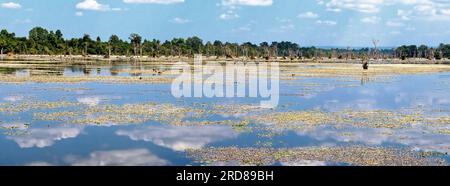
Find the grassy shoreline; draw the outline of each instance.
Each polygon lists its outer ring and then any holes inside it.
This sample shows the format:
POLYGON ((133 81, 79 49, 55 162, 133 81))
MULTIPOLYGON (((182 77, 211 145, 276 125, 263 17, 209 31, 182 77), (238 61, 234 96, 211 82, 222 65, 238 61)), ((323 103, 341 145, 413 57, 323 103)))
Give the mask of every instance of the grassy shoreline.
MULTIPOLYGON (((181 61, 188 62, 192 62, 194 58, 183 56, 163 56, 159 57, 143 56, 112 56, 109 58, 99 55, 90 55, 88 56, 76 55, 16 55, 12 56, 2 55, 0 58, 0 63, 6 63, 10 61, 19 62, 21 61, 26 62, 32 61, 37 62, 44 62, 51 63, 49 62, 64 63, 74 63, 109 62, 161 62, 177 62, 181 61)), ((211 56, 203 56, 203 61, 213 61, 226 62, 230 61, 265 62, 297 63, 337 63, 360 64, 362 63, 362 59, 354 59, 322 58, 310 59, 302 58, 304 59, 297 58, 293 59, 281 57, 267 59, 259 58, 252 59, 248 57, 231 58, 211 56)), ((450 59, 432 60, 421 58, 410 58, 405 60, 397 59, 371 59, 370 64, 450 64, 450 59)))

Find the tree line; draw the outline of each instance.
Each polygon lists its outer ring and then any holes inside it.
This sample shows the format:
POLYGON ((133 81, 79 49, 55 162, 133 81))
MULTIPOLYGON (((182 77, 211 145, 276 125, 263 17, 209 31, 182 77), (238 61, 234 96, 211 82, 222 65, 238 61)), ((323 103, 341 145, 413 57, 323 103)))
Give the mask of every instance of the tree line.
POLYGON ((435 59, 439 60, 445 58, 450 58, 450 44, 440 44, 439 46, 435 48, 426 46, 427 45, 419 45, 421 46, 411 45, 408 46, 404 45, 399 47, 394 50, 394 53, 395 57, 403 59, 410 58, 420 58, 435 59))
POLYGON ((200 37, 176 38, 162 42, 156 39, 150 40, 144 39, 139 35, 134 33, 129 35, 128 40, 124 40, 115 35, 110 36, 107 41, 102 41, 100 37, 93 39, 90 35, 85 34, 80 38, 65 39, 61 30, 51 31, 41 27, 35 27, 29 31, 28 37, 16 37, 15 33, 8 32, 6 29, 0 30, 0 44, 1 54, 62 55, 102 55, 106 58, 112 55, 131 56, 150 56, 154 57, 165 56, 192 56, 200 53, 206 56, 212 56, 232 58, 245 56, 251 58, 263 58, 280 57, 293 59, 300 58, 304 59, 325 58, 351 59, 370 58, 398 58, 402 59, 413 58, 420 58, 437 59, 450 58, 450 44, 442 44, 435 48, 422 45, 418 47, 416 45, 402 46, 393 49, 361 48, 355 49, 349 48, 331 48, 301 47, 299 44, 287 41, 255 44, 250 42, 238 43, 223 42, 218 40, 204 42, 200 37))

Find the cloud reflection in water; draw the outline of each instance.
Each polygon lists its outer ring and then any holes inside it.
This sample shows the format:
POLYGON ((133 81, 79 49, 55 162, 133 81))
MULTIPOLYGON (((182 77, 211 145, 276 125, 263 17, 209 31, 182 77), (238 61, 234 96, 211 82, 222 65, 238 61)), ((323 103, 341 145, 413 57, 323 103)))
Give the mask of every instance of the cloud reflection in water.
POLYGON ((238 133, 229 126, 150 126, 129 130, 119 130, 115 133, 120 136, 127 136, 131 139, 137 141, 143 141, 152 142, 160 146, 166 147, 171 149, 175 151, 183 151, 187 149, 196 149, 201 148, 211 143, 216 142, 227 139, 231 139, 237 137, 238 133))

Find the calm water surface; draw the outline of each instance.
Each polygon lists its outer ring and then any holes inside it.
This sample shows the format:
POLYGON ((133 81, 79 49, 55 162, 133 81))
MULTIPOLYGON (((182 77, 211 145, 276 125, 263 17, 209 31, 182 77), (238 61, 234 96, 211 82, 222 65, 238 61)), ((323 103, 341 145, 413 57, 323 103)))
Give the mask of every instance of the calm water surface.
MULTIPOLYGON (((259 135, 269 131, 264 127, 256 127, 251 130, 239 129, 229 125, 191 125, 183 126, 173 125, 159 121, 146 121, 142 123, 116 124, 112 123, 74 124, 69 121, 48 121, 35 117, 35 113, 45 113, 69 110, 77 110, 106 105, 138 104, 143 103, 172 104, 180 107, 193 108, 211 107, 219 105, 254 105, 259 103, 259 99, 188 98, 184 99, 175 99, 170 92, 170 84, 136 84, 102 83, 95 82, 67 84, 63 83, 0 83, 0 103, 18 105, 32 101, 53 102, 67 101, 80 104, 72 108, 40 108, 11 113, 0 112, 0 165, 190 165, 200 165, 184 153, 188 149, 198 149, 208 147, 253 147, 288 148, 318 146, 353 145, 408 147, 419 150, 438 152, 446 154, 450 151, 449 125, 443 127, 448 133, 435 133, 434 128, 412 127, 404 129, 360 127, 337 128, 329 126, 322 126, 309 130, 301 130, 281 128, 273 133, 273 127, 269 126, 272 135, 259 135), (353 135, 341 135, 349 132, 353 135)), ((367 77, 342 79, 330 77, 326 78, 293 78, 280 81, 280 106, 276 109, 267 112, 318 110, 326 112, 336 112, 344 110, 362 111, 373 110, 388 110, 392 111, 412 109, 421 109, 429 115, 449 117, 450 103, 450 73, 398 75, 385 81, 370 81, 367 77)), ((30 75, 46 73, 62 76, 154 76, 151 74, 133 74, 119 71, 125 69, 165 70, 171 67, 165 65, 143 66, 126 65, 86 67, 73 65, 66 67, 33 69, 23 68, 3 68, 0 73, 12 75, 30 75)), ((196 120, 209 121, 240 120, 242 116, 213 113, 196 120)), ((251 122, 250 126, 262 125, 251 122)), ((448 156, 444 155, 445 159, 449 160, 448 156)))

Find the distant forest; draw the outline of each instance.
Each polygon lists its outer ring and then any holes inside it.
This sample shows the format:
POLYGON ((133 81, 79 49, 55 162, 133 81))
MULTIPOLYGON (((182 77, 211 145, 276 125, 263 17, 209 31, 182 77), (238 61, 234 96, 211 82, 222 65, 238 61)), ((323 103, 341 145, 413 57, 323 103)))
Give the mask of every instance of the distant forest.
POLYGON ((375 46, 371 47, 355 49, 350 48, 330 48, 326 49, 313 47, 301 47, 299 44, 285 41, 268 43, 264 42, 256 44, 250 42, 240 43, 242 44, 218 41, 210 41, 204 42, 200 37, 176 38, 162 42, 155 39, 151 40, 143 39, 139 34, 130 34, 128 40, 122 40, 116 35, 111 35, 107 41, 102 41, 99 36, 94 39, 86 33, 82 38, 77 38, 65 39, 61 30, 51 31, 41 27, 35 27, 29 31, 28 37, 16 37, 15 33, 11 33, 4 29, 0 31, 0 43, 1 55, 6 54, 10 55, 19 54, 44 55, 101 55, 108 59, 110 55, 141 56, 150 56, 154 57, 165 56, 191 56, 200 53, 206 56, 212 56, 232 58, 245 56, 251 58, 267 58, 274 57, 311 59, 316 58, 333 58, 344 59, 367 58, 399 58, 404 60, 408 58, 417 58, 438 59, 450 58, 450 44, 441 44, 437 47, 430 47, 425 45, 417 46, 416 45, 402 46, 390 49, 379 49, 375 46))

